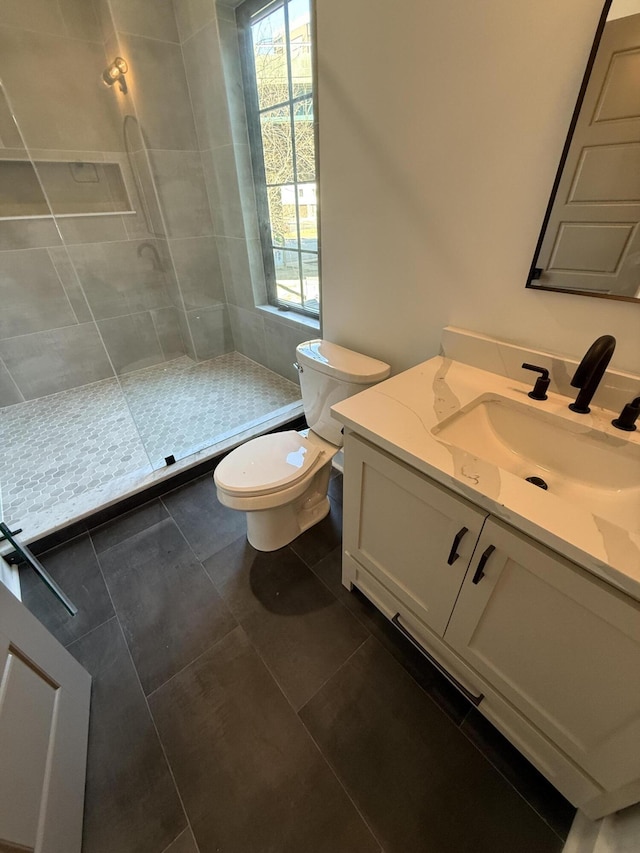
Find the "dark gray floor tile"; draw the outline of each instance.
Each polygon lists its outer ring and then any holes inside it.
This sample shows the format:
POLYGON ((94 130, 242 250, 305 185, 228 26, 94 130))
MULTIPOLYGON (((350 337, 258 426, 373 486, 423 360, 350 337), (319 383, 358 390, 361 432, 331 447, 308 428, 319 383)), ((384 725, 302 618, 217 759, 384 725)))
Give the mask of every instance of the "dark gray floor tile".
POLYGON ((25 567, 19 572, 24 603, 60 642, 67 645, 114 616, 113 607, 88 534, 84 534, 68 543, 40 556, 40 561, 79 610, 73 617, 30 567, 25 567))
POLYGON ((291 547, 309 567, 313 567, 318 561, 322 559, 342 542, 342 504, 336 500, 331 500, 331 509, 329 514, 321 521, 304 532, 291 543, 291 547))
POLYGON ((154 500, 92 530, 91 534, 97 554, 100 553, 157 523, 168 517, 168 512, 162 503, 158 500, 154 500))
POLYGON ((217 499, 216 490, 212 474, 208 475, 170 493, 162 498, 164 503, 187 539, 198 559, 203 560, 225 547, 239 537, 246 536, 246 518, 245 513, 224 507, 217 499))
POLYGON ((240 628, 236 629, 150 697, 151 708, 201 853, 356 853, 380 850, 372 836, 240 628))
POLYGON ((328 493, 331 500, 336 501, 342 505, 343 501, 343 475, 335 469, 333 469, 329 484, 328 493))
POLYGON ((350 592, 342 585, 341 579, 342 549, 338 547, 312 568, 314 572, 340 600, 403 666, 437 705, 457 724, 461 724, 472 706, 448 680, 431 664, 416 649, 370 601, 357 588, 350 592))
POLYGON ((462 726, 462 731, 499 771, 519 792, 561 838, 566 839, 577 810, 554 787, 493 725, 474 709, 467 716, 462 726))
POLYGON ((168 518, 102 553, 99 558, 139 676, 146 694, 150 693, 234 627, 235 621, 172 519, 168 518))
POLYGON ((93 676, 82 853, 156 853, 163 850, 185 827, 186 821, 144 697, 139 684, 117 620, 114 618, 70 646, 69 650, 93 676))
POLYGON ((299 709, 344 662, 368 636, 366 629, 344 608, 293 551, 287 547, 271 553, 258 552, 246 541, 241 538, 205 561, 204 566, 229 607, 246 632, 293 706, 299 709))
POLYGON ((187 829, 182 833, 175 840, 163 853, 199 853, 199 852, 190 829, 187 829))
POLYGON ((447 719, 375 639, 371 638, 302 710, 300 715, 387 853, 406 853, 410 851, 432 851, 436 853, 559 853, 563 843, 463 735, 460 729, 447 719))

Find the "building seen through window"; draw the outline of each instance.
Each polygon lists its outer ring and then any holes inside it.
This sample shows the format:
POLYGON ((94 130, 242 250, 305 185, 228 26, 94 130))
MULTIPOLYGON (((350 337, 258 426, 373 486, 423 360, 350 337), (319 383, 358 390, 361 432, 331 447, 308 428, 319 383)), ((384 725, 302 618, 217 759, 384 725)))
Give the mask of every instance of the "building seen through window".
POLYGON ((279 0, 267 4, 248 0, 238 10, 238 20, 241 36, 250 139, 264 261, 270 301, 279 306, 317 316, 319 312, 318 242, 316 164, 313 94, 311 9, 309 0, 279 0))

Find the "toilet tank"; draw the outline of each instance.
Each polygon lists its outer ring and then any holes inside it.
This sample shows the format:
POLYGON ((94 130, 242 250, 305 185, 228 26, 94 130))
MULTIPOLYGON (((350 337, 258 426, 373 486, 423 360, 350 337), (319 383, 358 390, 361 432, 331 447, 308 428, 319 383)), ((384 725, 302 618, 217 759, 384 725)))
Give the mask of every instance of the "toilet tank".
POLYGON ((331 417, 331 406, 387 378, 391 367, 386 363, 323 340, 318 339, 299 344, 296 349, 297 364, 306 419, 309 426, 315 433, 336 446, 343 446, 342 425, 331 417))

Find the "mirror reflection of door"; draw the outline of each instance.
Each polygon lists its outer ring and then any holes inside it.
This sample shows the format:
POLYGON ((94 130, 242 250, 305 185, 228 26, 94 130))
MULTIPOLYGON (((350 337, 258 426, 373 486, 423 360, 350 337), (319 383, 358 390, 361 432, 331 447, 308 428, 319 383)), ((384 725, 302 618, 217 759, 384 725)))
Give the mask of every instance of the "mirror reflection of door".
POLYGON ((542 271, 536 284, 554 288, 640 298, 640 13, 608 21, 605 26, 552 210, 536 264, 542 271))

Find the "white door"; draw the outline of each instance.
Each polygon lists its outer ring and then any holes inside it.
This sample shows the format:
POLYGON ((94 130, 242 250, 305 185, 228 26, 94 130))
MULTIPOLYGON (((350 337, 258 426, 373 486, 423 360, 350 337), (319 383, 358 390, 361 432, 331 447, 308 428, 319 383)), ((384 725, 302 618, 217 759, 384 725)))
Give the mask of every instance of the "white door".
POLYGON ((587 290, 632 297, 638 294, 640 287, 640 104, 638 84, 640 72, 640 13, 608 22, 605 27, 575 130, 537 263, 542 270, 538 284, 569 289, 587 290))
POLYGON ((0 852, 35 851, 39 853, 79 853, 81 846, 91 678, 81 666, 4 585, 0 582, 0 852))

